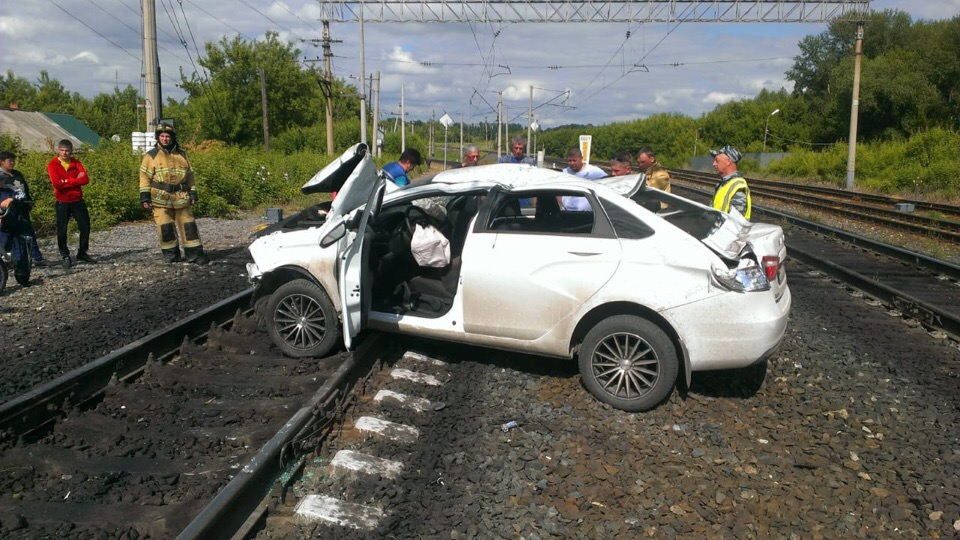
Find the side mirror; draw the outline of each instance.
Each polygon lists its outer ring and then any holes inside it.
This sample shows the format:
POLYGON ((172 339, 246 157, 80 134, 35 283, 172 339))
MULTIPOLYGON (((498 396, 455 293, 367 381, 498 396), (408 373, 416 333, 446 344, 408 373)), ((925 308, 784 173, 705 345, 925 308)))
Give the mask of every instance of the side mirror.
POLYGON ((347 230, 346 225, 341 216, 336 216, 334 223, 332 225, 328 231, 320 240, 320 247, 325 248, 335 243, 345 235, 347 230))

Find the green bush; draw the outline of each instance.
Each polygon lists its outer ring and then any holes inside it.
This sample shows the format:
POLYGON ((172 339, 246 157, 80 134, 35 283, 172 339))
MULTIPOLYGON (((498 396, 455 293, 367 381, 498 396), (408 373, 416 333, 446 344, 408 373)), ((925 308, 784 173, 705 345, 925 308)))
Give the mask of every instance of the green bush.
MULTIPOLYGON (((196 216, 231 217, 241 210, 250 210, 267 205, 300 204, 305 201, 298 189, 331 159, 322 153, 308 151, 289 154, 229 147, 220 143, 206 143, 186 150, 196 176, 199 201, 195 209, 196 216)), ((106 228, 121 222, 149 219, 151 214, 142 208, 139 201, 139 166, 143 156, 132 151, 128 143, 117 143, 107 140, 98 148, 77 153, 89 174, 90 182, 84 189, 84 197, 91 215, 92 226, 96 229, 106 228)), ((54 197, 45 166, 55 156, 41 152, 27 152, 18 156, 17 168, 25 175, 36 204, 31 216, 39 236, 51 235, 55 230, 54 197)))
MULTIPOLYGON (((882 193, 898 193, 907 196, 946 198, 956 198, 960 193, 960 181, 955 173, 960 167, 958 152, 960 145, 960 132, 935 128, 919 133, 905 141, 861 144, 857 146, 855 186, 882 193)), ((789 156, 770 165, 765 172, 791 179, 823 182, 841 187, 845 186, 848 154, 848 146, 837 144, 826 150, 817 152, 805 149, 791 151, 789 156)))

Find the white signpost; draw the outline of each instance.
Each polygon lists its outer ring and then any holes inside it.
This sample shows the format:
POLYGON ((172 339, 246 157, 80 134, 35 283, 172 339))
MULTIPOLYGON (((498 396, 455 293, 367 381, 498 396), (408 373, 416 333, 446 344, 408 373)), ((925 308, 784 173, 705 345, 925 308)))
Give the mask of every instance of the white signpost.
POLYGON ((442 170, 445 170, 447 165, 447 142, 448 128, 454 124, 454 120, 447 114, 445 113, 438 121, 443 125, 445 129, 444 142, 444 155, 443 166, 442 170))
POLYGON ((579 138, 579 143, 583 158, 583 162, 586 164, 590 163, 591 150, 592 136, 588 135, 581 135, 579 138))

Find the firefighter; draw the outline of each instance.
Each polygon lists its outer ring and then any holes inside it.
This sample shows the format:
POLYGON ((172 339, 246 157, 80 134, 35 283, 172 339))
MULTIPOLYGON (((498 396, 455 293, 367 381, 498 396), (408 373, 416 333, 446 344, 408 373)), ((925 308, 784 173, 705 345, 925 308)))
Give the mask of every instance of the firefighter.
POLYGON ((715 190, 712 204, 713 208, 729 213, 732 207, 737 209, 744 218, 750 219, 751 213, 751 199, 749 190, 746 180, 738 170, 737 163, 741 158, 741 153, 735 148, 728 145, 719 150, 710 150, 711 154, 714 158, 713 167, 721 175, 721 179, 715 190))
POLYGON ((161 123, 155 130, 157 145, 144 155, 140 166, 139 181, 140 200, 143 207, 152 210, 154 220, 157 225, 160 239, 160 247, 165 261, 169 263, 184 262, 206 265, 209 261, 204 253, 197 225, 192 213, 192 207, 197 201, 197 192, 190 163, 184 151, 179 148, 174 127, 167 123, 161 123))

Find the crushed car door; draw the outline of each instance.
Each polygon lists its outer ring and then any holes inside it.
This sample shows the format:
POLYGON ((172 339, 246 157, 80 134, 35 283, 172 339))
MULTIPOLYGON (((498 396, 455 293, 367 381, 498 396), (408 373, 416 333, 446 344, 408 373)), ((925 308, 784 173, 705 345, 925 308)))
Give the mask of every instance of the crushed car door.
POLYGON ((488 198, 489 206, 480 214, 463 256, 464 330, 469 333, 517 339, 533 340, 542 336, 576 310, 602 287, 614 273, 620 262, 621 246, 606 216, 591 193, 587 198, 595 211, 575 212, 576 216, 557 214, 560 198, 571 193, 555 190, 528 191, 512 193, 495 189, 488 198), (535 216, 516 214, 518 199, 535 198, 537 207, 535 216), (582 223, 588 219, 592 226, 585 227, 582 223))
POLYGON ((338 285, 342 312, 344 344, 348 349, 352 348, 353 340, 365 324, 370 304, 370 284, 362 281, 368 255, 367 229, 382 201, 384 190, 384 181, 379 175, 372 157, 364 144, 360 143, 352 147, 316 174, 301 188, 302 194, 337 192, 320 235, 321 241, 331 235, 337 234, 338 229, 345 232, 338 241, 338 285), (362 211, 356 210, 366 203, 362 211))
POLYGON ((356 227, 354 231, 348 233, 341 241, 342 247, 338 281, 342 310, 344 344, 347 349, 352 349, 354 339, 366 324, 371 304, 371 284, 369 268, 369 256, 372 219, 378 213, 385 190, 384 179, 377 177, 376 188, 371 192, 363 211, 351 218, 349 228, 356 227))

